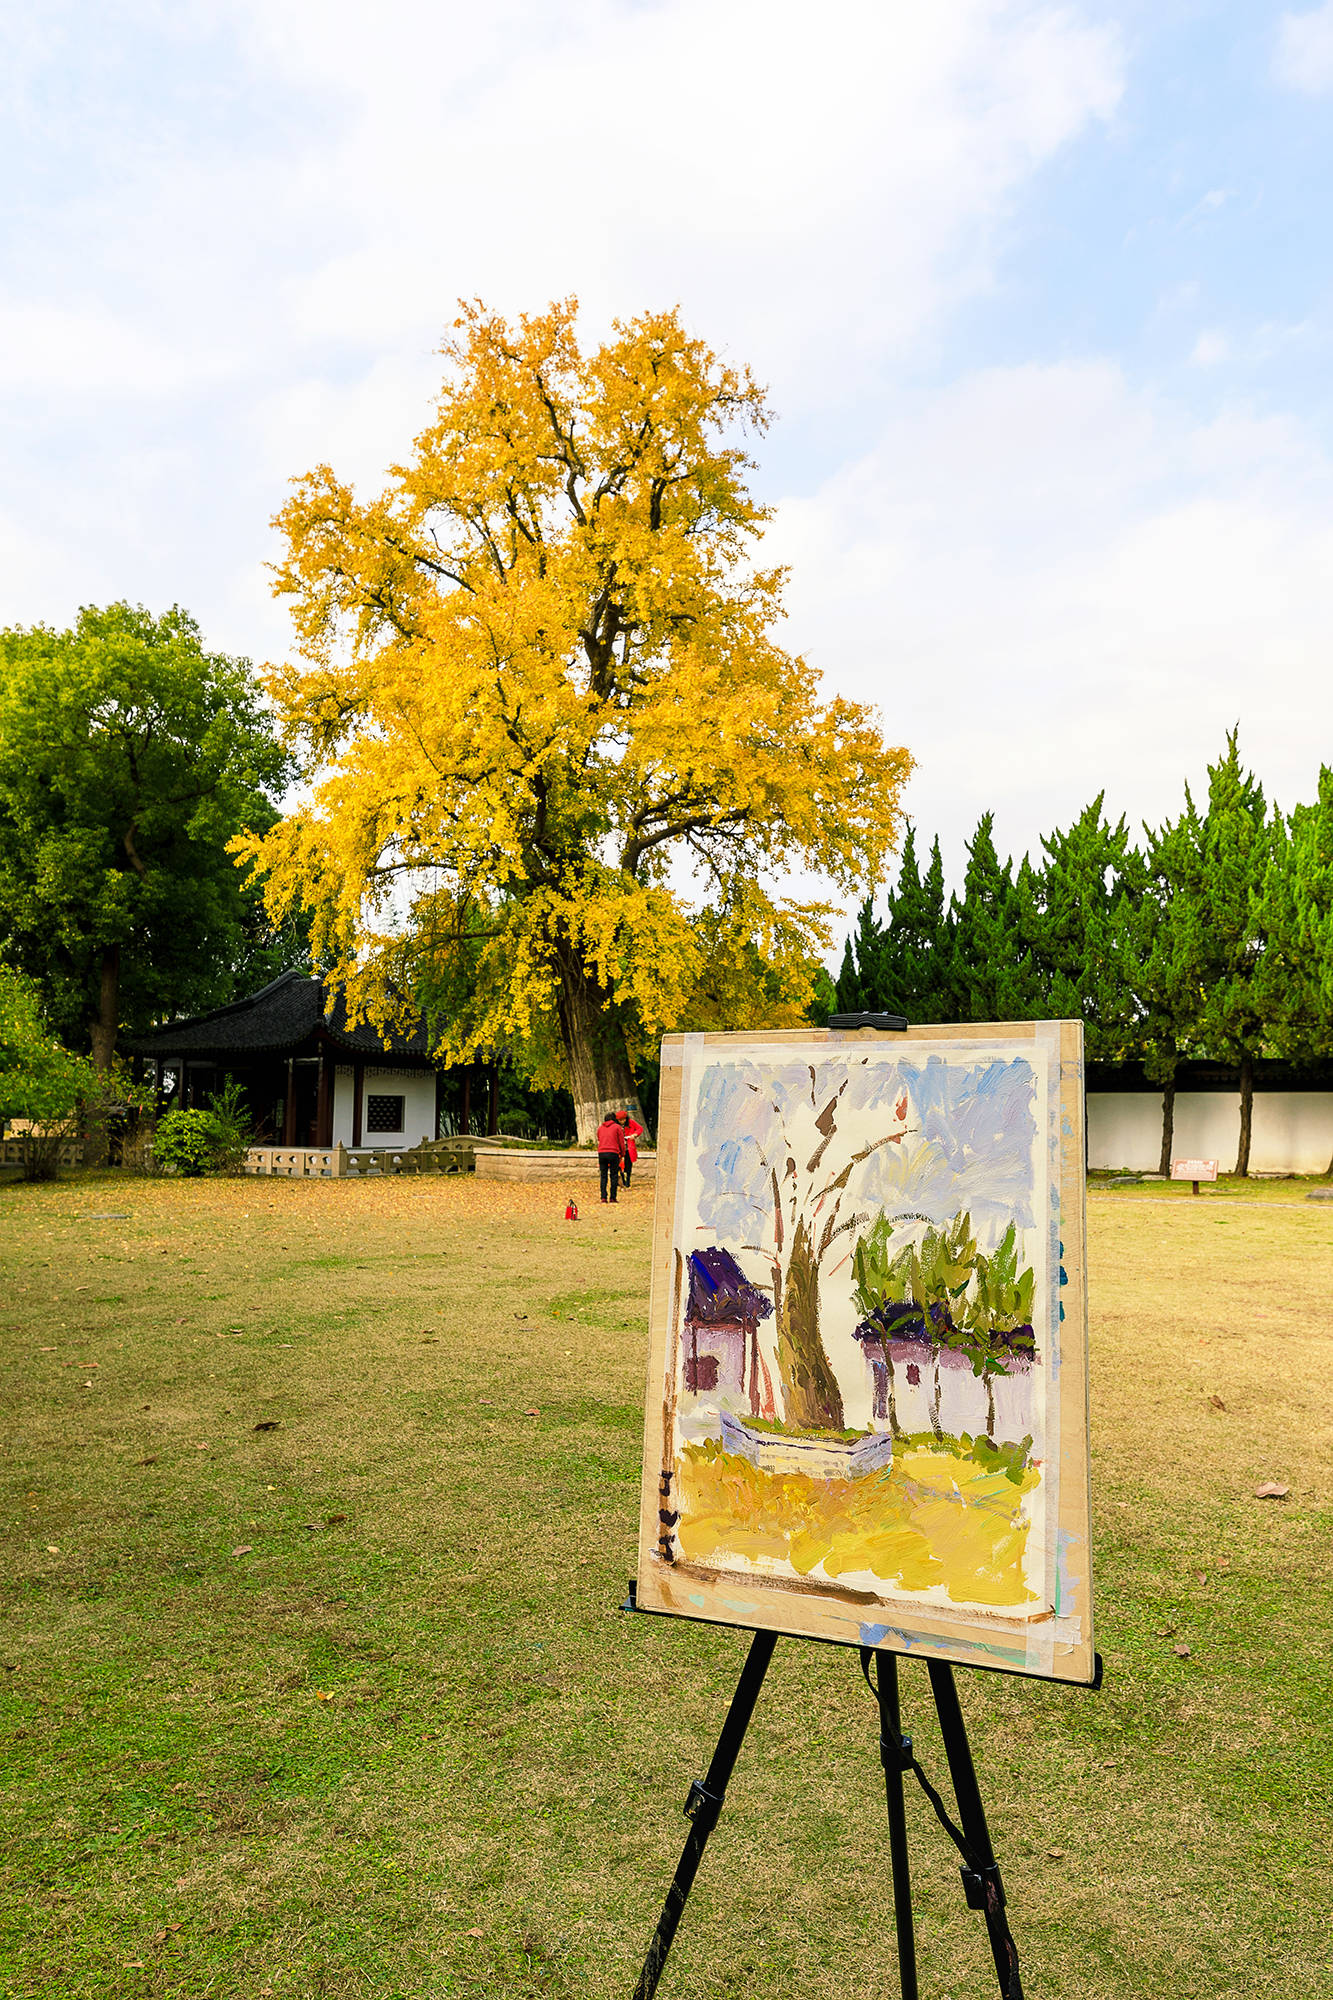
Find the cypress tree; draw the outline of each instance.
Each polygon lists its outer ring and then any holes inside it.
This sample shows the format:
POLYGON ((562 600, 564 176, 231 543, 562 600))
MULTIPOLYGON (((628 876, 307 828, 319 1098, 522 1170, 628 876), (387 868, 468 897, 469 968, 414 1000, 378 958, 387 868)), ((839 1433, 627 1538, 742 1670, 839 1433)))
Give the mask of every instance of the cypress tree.
POLYGON ((841 970, 836 985, 837 1010, 843 1012, 880 1011, 884 1005, 877 997, 879 986, 879 961, 883 930, 874 917, 872 900, 867 897, 860 906, 857 929, 846 942, 841 970))
POLYGON ((1324 765, 1320 770, 1317 800, 1311 805, 1298 805, 1289 817, 1274 816, 1273 839, 1262 895, 1261 922, 1267 946, 1256 976, 1257 995, 1274 1053, 1297 1062, 1317 1060, 1333 1052, 1333 771, 1324 765))
POLYGON ((887 1006, 906 1015, 910 1022, 937 1022, 952 1019, 949 974, 949 925, 945 905, 943 869, 938 838, 934 840, 925 876, 921 875, 916 853, 914 829, 909 824, 898 877, 890 897, 882 960, 887 1006))
POLYGON ((1265 1039, 1264 982, 1260 975, 1266 940, 1263 925, 1264 888, 1276 841, 1261 787, 1252 774, 1242 770, 1238 748, 1238 731, 1232 731, 1220 763, 1208 766, 1208 800, 1201 813, 1186 787, 1186 809, 1160 848, 1169 895, 1169 981, 1182 1005, 1194 1001, 1199 1039, 1238 1067, 1241 1105, 1236 1174, 1248 1175, 1252 1125, 1254 1061, 1265 1039))
POLYGON ((1087 1052, 1092 1060, 1120 1060, 1134 1050, 1140 1014, 1134 980, 1133 916, 1142 898, 1145 882, 1144 860, 1132 845, 1124 817, 1113 827, 1103 815, 1104 792, 1067 829, 1042 838, 1046 861, 1040 880, 1042 905, 1032 944, 1044 1012, 1051 1018, 1081 1018, 1085 1024, 1087 1052))
POLYGON ((1006 996, 1015 943, 1012 932, 1014 891, 1009 860, 1001 864, 993 840, 993 812, 983 813, 968 849, 962 900, 951 900, 952 933, 950 959, 951 996, 957 1020, 986 1021, 1004 1018, 1001 1003, 1006 996))
POLYGON ((1127 969, 1137 1007, 1136 1044, 1148 1080, 1163 1089, 1163 1110, 1159 1173, 1169 1175, 1172 1156, 1176 1077, 1185 1047, 1198 1035, 1200 1010, 1198 986, 1177 948, 1179 942, 1172 923, 1172 912, 1183 907, 1186 891, 1182 883, 1172 884, 1183 873, 1173 858, 1181 838, 1178 823, 1167 822, 1158 830, 1149 829, 1142 894, 1119 905, 1113 920, 1119 954, 1127 969))

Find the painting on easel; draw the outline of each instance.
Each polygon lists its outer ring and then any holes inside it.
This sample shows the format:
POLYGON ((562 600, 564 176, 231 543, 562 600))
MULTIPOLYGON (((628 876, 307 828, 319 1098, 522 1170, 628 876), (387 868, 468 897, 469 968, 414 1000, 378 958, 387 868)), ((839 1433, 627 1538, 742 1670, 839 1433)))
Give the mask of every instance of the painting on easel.
POLYGON ((1080 1023, 1023 1023, 907 1031, 672 1037, 664 1044, 638 1602, 648 1609, 1076 1681, 1093 1679, 1088 1513, 1082 1036, 1080 1023))

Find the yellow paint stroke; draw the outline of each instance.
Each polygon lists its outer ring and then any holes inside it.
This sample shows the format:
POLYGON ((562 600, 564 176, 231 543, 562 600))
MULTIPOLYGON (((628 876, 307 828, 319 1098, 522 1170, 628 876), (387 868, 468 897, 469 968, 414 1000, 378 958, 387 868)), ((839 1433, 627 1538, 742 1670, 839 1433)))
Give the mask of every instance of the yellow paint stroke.
POLYGON ((898 1590, 921 1590, 942 1584, 955 1601, 1007 1607, 1036 1601, 1023 1579, 1023 1557, 1030 1524, 1023 1518, 1022 1500, 1039 1483, 1039 1471, 1029 1466, 1018 1482, 951 1450, 914 1446, 901 1451, 884 1470, 849 1480, 819 1480, 800 1473, 770 1474, 710 1440, 685 1446, 677 1462, 678 1546, 686 1560, 718 1564, 739 1558, 780 1560, 804 1577, 821 1565, 827 1577, 866 1571, 898 1590))

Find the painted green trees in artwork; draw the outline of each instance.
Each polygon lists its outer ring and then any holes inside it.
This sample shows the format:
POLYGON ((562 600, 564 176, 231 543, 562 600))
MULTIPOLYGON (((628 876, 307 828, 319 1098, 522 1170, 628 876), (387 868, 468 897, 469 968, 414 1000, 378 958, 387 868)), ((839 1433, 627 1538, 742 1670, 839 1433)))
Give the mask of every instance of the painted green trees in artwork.
POLYGON ((857 1337, 878 1347, 887 1375, 887 1416, 894 1437, 904 1435, 898 1411, 895 1346, 929 1364, 933 1375, 928 1415, 936 1437, 943 1437, 942 1369, 950 1356, 962 1361, 985 1386, 987 1438, 996 1441, 995 1377, 1007 1374, 1014 1362, 1031 1360, 1035 1350, 1032 1316, 1035 1278, 1031 1268, 1019 1269, 1016 1231, 1012 1222, 997 1246, 989 1253, 980 1249, 968 1212, 941 1226, 927 1226, 920 1238, 891 1251, 892 1238, 901 1229, 882 1214, 859 1236, 852 1257, 853 1297, 862 1318, 857 1337))

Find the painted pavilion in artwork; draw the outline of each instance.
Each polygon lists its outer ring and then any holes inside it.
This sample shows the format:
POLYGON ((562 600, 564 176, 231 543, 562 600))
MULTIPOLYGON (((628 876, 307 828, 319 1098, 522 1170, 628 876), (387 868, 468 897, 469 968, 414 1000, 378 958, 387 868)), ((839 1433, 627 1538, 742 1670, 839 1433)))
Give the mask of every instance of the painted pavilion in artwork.
POLYGON ((758 1342, 758 1324, 773 1313, 772 1299, 749 1281, 729 1249, 718 1247, 693 1251, 688 1258, 689 1289, 684 1324, 684 1368, 686 1392, 696 1395, 748 1398, 751 1415, 772 1418, 775 1414, 772 1384, 758 1342))

